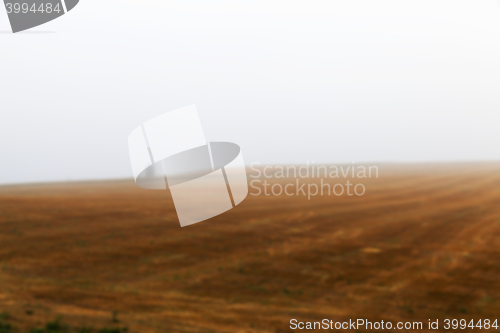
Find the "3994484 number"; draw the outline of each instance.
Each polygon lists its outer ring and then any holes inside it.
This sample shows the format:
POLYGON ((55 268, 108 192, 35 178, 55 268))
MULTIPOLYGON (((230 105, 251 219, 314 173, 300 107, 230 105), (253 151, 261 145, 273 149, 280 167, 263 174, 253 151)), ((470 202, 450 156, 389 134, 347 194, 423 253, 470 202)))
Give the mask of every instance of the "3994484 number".
POLYGON ((493 321, 489 319, 480 320, 482 319, 476 320, 472 319, 468 321, 464 319, 444 319, 444 329, 484 329, 488 330, 492 329, 496 330, 498 329, 497 318, 493 321))
POLYGON ((52 3, 31 4, 31 6, 26 3, 7 3, 5 4, 8 14, 15 13, 45 13, 49 14, 54 12, 59 13, 62 11, 58 2, 54 7, 52 3))

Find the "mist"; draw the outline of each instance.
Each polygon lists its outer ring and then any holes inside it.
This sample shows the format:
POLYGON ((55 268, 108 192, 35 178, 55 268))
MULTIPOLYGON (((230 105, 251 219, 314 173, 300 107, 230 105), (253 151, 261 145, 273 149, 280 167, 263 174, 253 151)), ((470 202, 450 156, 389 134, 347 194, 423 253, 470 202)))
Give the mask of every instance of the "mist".
POLYGON ((500 7, 497 1, 470 0, 404 1, 233 1, 81 0, 79 6, 63 17, 23 33, 11 34, 6 12, 0 9, 0 184, 132 177, 127 144, 128 134, 143 122, 160 114, 191 104, 196 104, 207 140, 235 142, 241 146, 245 162, 266 164, 345 163, 483 161, 500 160, 500 131, 500 7))

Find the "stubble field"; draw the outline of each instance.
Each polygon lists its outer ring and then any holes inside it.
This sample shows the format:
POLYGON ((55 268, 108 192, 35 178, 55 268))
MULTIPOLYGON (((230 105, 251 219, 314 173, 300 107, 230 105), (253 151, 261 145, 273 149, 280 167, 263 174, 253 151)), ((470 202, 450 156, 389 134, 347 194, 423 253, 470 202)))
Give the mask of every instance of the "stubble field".
MULTIPOLYGON (((249 196, 236 208, 207 221, 181 228, 168 191, 143 190, 135 186, 133 180, 0 186, 0 313, 5 312, 0 322, 12 332, 25 332, 57 318, 71 331, 86 327, 128 328, 128 332, 292 332, 289 322, 293 318, 303 322, 327 319, 338 321, 361 318, 373 321, 422 321, 426 327, 428 320, 460 319, 500 319, 500 164, 384 165, 379 167, 379 178, 365 179, 366 193, 362 196, 316 196, 309 200, 303 196, 249 196)), ((269 180, 284 183, 291 180, 269 180)))

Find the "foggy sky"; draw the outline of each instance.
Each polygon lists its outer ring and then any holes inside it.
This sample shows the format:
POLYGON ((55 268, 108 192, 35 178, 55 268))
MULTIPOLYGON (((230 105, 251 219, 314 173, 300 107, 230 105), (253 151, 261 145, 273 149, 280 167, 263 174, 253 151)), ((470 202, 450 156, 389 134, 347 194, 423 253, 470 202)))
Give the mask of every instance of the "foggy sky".
POLYGON ((11 34, 5 9, 0 9, 0 183, 132 177, 127 145, 128 134, 146 120, 179 107, 196 104, 208 141, 232 141, 240 145, 246 163, 352 163, 500 160, 500 7, 497 1, 471 0, 394 1, 378 0, 309 1, 131 0, 80 0, 79 5, 67 15, 25 33, 11 34))

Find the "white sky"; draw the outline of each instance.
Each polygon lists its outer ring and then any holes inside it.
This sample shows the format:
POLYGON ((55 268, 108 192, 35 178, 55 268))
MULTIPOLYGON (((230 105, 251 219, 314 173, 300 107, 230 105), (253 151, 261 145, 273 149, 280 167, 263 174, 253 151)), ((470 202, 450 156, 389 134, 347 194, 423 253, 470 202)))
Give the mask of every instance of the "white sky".
POLYGON ((292 1, 220 0, 80 0, 80 4, 67 15, 29 31, 50 33, 11 34, 5 10, 0 10, 0 183, 132 177, 126 140, 130 131, 145 121, 162 113, 187 105, 196 104, 208 139, 212 141, 232 141, 242 146, 245 163, 317 163, 500 160, 500 4, 493 0, 393 0, 292 1))

